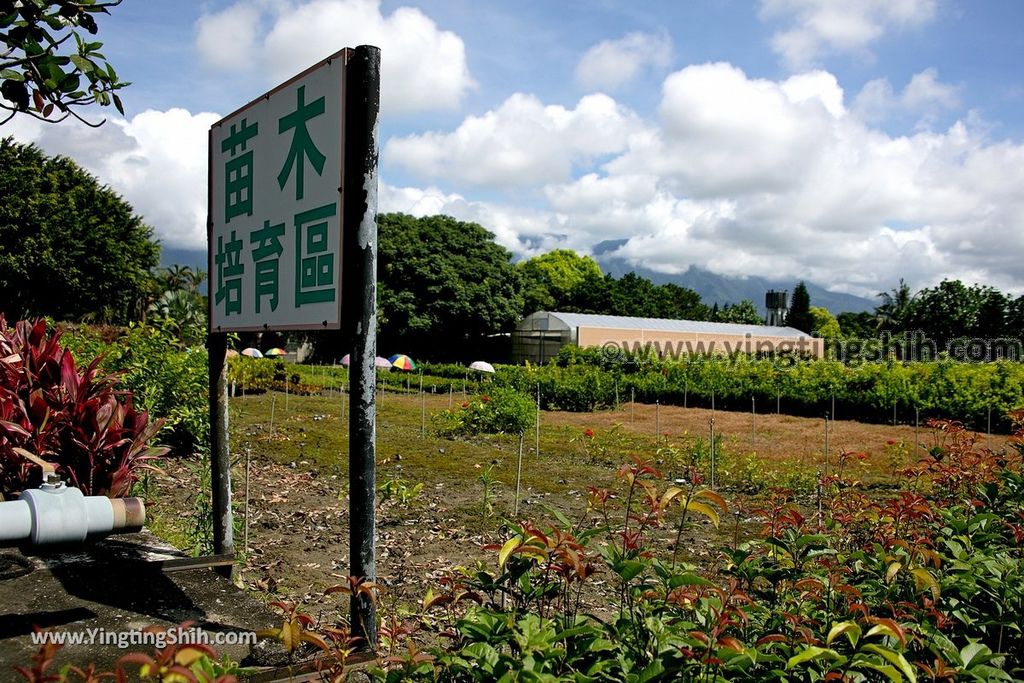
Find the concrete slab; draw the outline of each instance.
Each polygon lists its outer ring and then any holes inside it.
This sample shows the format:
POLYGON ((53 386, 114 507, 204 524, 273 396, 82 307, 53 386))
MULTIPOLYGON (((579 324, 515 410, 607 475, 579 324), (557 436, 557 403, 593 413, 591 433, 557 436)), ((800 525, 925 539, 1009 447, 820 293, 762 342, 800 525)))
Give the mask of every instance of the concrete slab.
MULTIPOLYGON (((0 680, 13 679, 12 666, 29 664, 39 646, 31 640, 34 626, 69 633, 88 633, 92 629, 102 629, 103 634, 137 631, 150 626, 173 627, 187 621, 203 631, 242 634, 273 626, 276 617, 265 605, 209 568, 165 572, 186 556, 146 532, 112 537, 87 546, 29 556, 17 549, 0 549, 0 680)), ((101 670, 112 670, 118 658, 130 651, 152 654, 154 647, 135 645, 123 650, 110 634, 106 643, 67 643, 57 654, 53 670, 68 662, 79 666, 94 661, 101 670)), ((237 662, 249 658, 250 645, 227 645, 215 648, 219 656, 225 654, 237 662)))

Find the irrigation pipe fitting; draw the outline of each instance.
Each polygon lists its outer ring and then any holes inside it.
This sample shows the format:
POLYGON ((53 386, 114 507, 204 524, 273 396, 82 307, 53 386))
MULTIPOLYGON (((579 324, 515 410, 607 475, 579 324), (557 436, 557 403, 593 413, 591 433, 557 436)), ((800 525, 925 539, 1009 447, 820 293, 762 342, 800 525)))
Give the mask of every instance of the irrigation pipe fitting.
POLYGON ((128 533, 140 531, 145 522, 145 506, 141 498, 110 499, 104 496, 86 496, 77 488, 69 487, 54 473, 48 472, 40 488, 23 491, 17 500, 0 502, 0 546, 26 543, 36 546, 83 542, 87 539, 115 533, 128 533))

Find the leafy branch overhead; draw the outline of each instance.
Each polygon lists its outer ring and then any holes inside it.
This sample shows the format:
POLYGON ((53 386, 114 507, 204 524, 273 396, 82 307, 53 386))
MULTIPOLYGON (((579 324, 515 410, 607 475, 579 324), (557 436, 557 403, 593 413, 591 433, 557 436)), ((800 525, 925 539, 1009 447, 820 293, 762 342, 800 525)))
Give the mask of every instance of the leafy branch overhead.
POLYGON ((108 8, 119 5, 122 0, 58 0, 51 2, 40 0, 0 0, 0 109, 11 113, 0 118, 1 125, 20 113, 50 122, 58 122, 72 116, 91 126, 99 126, 82 118, 75 110, 88 105, 113 106, 123 115, 123 105, 116 91, 130 84, 119 80, 117 73, 100 50, 104 43, 88 40, 98 32, 95 14, 109 14, 108 8))

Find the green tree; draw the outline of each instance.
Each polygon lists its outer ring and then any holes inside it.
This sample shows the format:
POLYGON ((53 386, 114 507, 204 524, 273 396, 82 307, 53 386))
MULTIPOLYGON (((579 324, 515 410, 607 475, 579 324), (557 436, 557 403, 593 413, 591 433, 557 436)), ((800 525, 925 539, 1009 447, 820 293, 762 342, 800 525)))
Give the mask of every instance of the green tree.
POLYGON ((985 288, 976 286, 968 287, 958 280, 944 280, 935 287, 922 289, 916 296, 907 316, 903 329, 919 331, 926 337, 936 341, 942 348, 949 340, 971 336, 977 328, 980 312, 986 296, 985 288))
POLYGON ((842 337, 842 333, 840 325, 836 317, 829 311, 825 308, 811 306, 810 312, 814 320, 814 325, 811 332, 816 337, 827 339, 837 339, 842 337))
POLYGON ((744 299, 737 304, 726 304, 718 313, 717 320, 721 322, 740 324, 759 325, 764 325, 764 320, 758 311, 754 303, 748 299, 744 299))
POLYGON ((880 292, 877 296, 881 298, 882 302, 875 310, 878 328, 892 332, 903 331, 907 329, 907 320, 910 315, 915 297, 910 287, 901 277, 898 286, 887 292, 880 292))
POLYGON ((75 111, 87 105, 113 106, 123 115, 123 106, 116 91, 130 84, 120 81, 114 69, 100 51, 102 43, 83 38, 79 28, 91 36, 99 32, 94 15, 109 14, 108 8, 118 5, 122 0, 5 0, 0 3, 0 110, 11 112, 0 120, 0 126, 20 112, 50 122, 61 121, 71 115, 90 125, 75 111))
POLYGON ((571 301, 574 293, 581 283, 589 277, 599 277, 603 274, 596 261, 589 256, 582 256, 569 249, 560 249, 519 262, 518 267, 523 281, 524 315, 540 310, 560 310, 571 301))
POLYGON ((111 322, 124 322, 139 318, 152 278, 150 271, 159 261, 160 246, 152 239, 152 231, 132 209, 128 203, 66 157, 48 157, 36 146, 17 143, 8 138, 0 140, 0 310, 11 320, 32 316, 51 316, 60 320, 78 320, 86 317, 111 322))
POLYGON ((656 287, 656 296, 658 311, 657 317, 671 319, 694 320, 708 320, 710 316, 710 310, 702 301, 699 293, 691 289, 683 287, 673 283, 667 283, 656 287))
POLYGON ((806 333, 810 333, 813 329, 815 321, 810 311, 810 297, 804 282, 800 281, 794 289, 793 296, 790 308, 786 318, 786 325, 806 333))
POLYGON ((511 262, 511 252, 494 242, 494 235, 478 224, 459 221, 447 216, 415 217, 403 214, 381 214, 379 218, 379 301, 382 312, 380 346, 428 357, 454 357, 479 347, 484 336, 510 330, 518 319, 523 306, 519 271, 511 262))
POLYGON ((865 311, 859 312, 845 312, 841 313, 836 317, 843 337, 850 339, 868 339, 875 335, 877 328, 877 319, 875 314, 865 311))

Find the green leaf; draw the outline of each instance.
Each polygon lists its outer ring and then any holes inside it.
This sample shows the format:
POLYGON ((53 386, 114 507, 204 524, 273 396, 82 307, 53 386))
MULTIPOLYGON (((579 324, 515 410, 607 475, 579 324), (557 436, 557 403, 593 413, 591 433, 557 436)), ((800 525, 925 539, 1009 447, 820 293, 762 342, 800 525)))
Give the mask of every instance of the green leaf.
POLYGON ((824 648, 817 646, 808 646, 805 650, 790 658, 787 663, 787 669, 791 669, 803 663, 825 658, 841 662, 845 662, 846 658, 834 650, 829 648, 824 648))
POLYGON ((625 581, 630 581, 642 572, 645 567, 645 563, 634 560, 627 560, 619 564, 615 569, 616 573, 625 581))
POLYGON ((871 652, 879 655, 896 667, 911 683, 916 683, 916 675, 912 667, 902 654, 887 647, 875 644, 867 644, 862 647, 862 651, 871 652))
POLYGON ((850 621, 846 621, 835 624, 830 630, 826 640, 826 644, 830 645, 835 639, 841 635, 846 635, 852 647, 856 647, 862 633, 862 629, 856 622, 850 621))
POLYGON ((95 68, 95 64, 90 60, 79 55, 71 55, 70 58, 76 67, 84 73, 91 73, 95 68))
POLYGON ((22 73, 12 69, 5 69, 0 71, 0 78, 11 80, 19 82, 24 82, 25 79, 22 73))
POLYGON ((512 552, 522 544, 522 539, 518 537, 514 537, 507 540, 503 545, 499 552, 498 560, 500 568, 503 568, 512 552))

